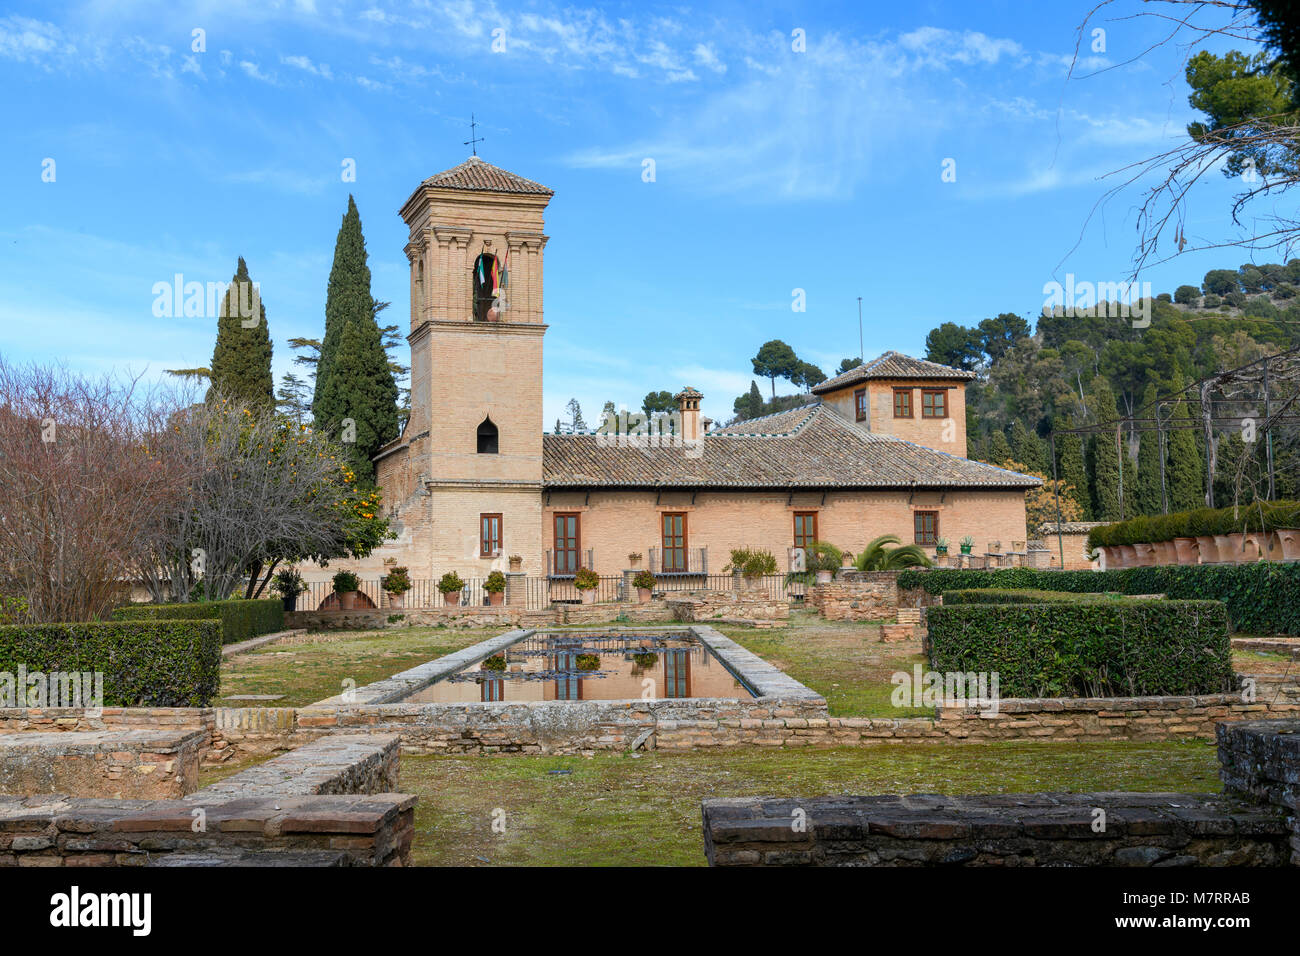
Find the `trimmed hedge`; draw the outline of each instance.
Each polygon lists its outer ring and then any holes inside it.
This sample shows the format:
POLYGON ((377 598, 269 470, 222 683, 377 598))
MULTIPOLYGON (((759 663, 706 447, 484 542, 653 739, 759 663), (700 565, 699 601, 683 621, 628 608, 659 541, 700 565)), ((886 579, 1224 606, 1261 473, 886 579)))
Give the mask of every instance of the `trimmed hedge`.
POLYGON ((968 604, 1025 604, 1076 603, 1083 601, 1122 600, 1120 596, 1110 592, 1091 594, 1023 589, 982 588, 947 591, 943 593, 944 606, 968 604))
POLYGON ((264 634, 284 630, 284 611, 282 599, 231 600, 206 602, 131 605, 115 609, 113 619, 119 621, 177 619, 220 619, 222 626, 222 644, 233 644, 264 634))
POLYGON ((1154 566, 1091 571, 1050 570, 1025 567, 993 570, 957 569, 908 570, 900 572, 897 581, 899 589, 922 589, 931 594, 970 588, 1035 589, 1081 593, 1110 591, 1125 594, 1163 594, 1174 600, 1221 600, 1226 606, 1231 628, 1237 632, 1300 635, 1300 563, 1257 562, 1238 565, 1154 566))
POLYGON ((1232 691, 1234 684, 1225 606, 1217 601, 1076 601, 1059 603, 941 606, 927 611, 931 668, 940 672, 998 673, 1000 697, 1115 697, 1211 694, 1232 691))
POLYGON ((103 672, 103 706, 150 706, 154 707, 207 706, 219 690, 222 626, 217 620, 169 620, 12 625, 0 627, 0 670, 15 674, 20 664, 29 672, 103 672))
POLYGON ((1253 533, 1289 528, 1300 528, 1300 501, 1259 501, 1247 506, 1215 509, 1203 508, 1163 515, 1138 517, 1097 527, 1089 531, 1088 544, 1090 548, 1170 541, 1178 537, 1195 537, 1205 535, 1224 535, 1236 533, 1253 533))

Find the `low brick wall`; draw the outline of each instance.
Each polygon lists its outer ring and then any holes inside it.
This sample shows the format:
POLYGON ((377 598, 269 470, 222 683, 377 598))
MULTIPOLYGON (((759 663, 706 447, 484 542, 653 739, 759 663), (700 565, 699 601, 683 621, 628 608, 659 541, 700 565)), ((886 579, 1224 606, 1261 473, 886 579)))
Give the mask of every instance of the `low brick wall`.
POLYGON ((665 623, 673 620, 672 612, 663 600, 657 599, 644 604, 629 602, 608 602, 590 605, 562 603, 536 610, 528 610, 511 606, 490 607, 480 606, 464 606, 416 609, 377 609, 298 611, 286 614, 286 622, 295 628, 304 628, 310 631, 346 630, 369 630, 406 627, 492 628, 519 627, 535 628, 571 624, 593 624, 608 623, 620 618, 625 621, 643 623, 665 623))
POLYGON ((843 572, 831 583, 815 585, 809 589, 806 600, 809 605, 816 608, 827 621, 879 621, 895 619, 899 603, 899 594, 897 586, 897 572, 843 572))
POLYGON ((41 731, 0 735, 0 794, 25 795, 60 793, 82 797, 103 797, 121 799, 175 799, 192 792, 197 785, 199 762, 206 736, 203 731, 163 731, 138 729, 71 732, 41 731))
POLYGON ((1288 813, 1292 830, 1290 842, 1293 864, 1300 866, 1300 719, 1279 721, 1256 721, 1221 725, 1216 729, 1220 777, 1228 791, 1252 801, 1279 807, 1288 813))
POLYGON ((776 622, 788 620, 790 612, 790 601, 774 599, 764 590, 698 590, 673 593, 664 599, 672 620, 683 622, 720 623, 733 623, 769 626, 776 622))
POLYGON ((0 798, 0 866, 137 866, 152 863, 169 854, 186 854, 193 863, 207 863, 214 854, 267 853, 267 862, 275 862, 283 852, 296 853, 295 862, 329 861, 332 865, 383 866, 407 863, 414 832, 414 795, 384 794, 251 797, 237 801, 200 805, 190 801, 143 801, 70 798, 58 795, 0 798))
POLYGON ((1289 861, 1289 829, 1284 813, 1275 807, 1253 806, 1230 796, 1168 793, 1111 793, 956 796, 933 795, 824 797, 805 800, 751 798, 704 801, 703 808, 704 849, 710 865, 924 866, 929 865, 1002 866, 1281 866, 1289 861), (1104 812, 1104 830, 1097 831, 1098 812, 1104 812))
POLYGON ((399 739, 395 736, 338 734, 308 743, 286 754, 236 774, 191 795, 188 799, 199 804, 222 799, 237 800, 252 796, 295 796, 325 794, 365 794, 395 792, 398 786, 399 739))

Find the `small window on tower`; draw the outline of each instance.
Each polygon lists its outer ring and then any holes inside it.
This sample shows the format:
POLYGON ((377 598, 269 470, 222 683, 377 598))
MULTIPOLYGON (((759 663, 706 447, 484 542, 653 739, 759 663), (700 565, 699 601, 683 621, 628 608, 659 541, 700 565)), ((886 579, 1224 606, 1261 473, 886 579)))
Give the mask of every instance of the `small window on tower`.
POLYGON ((482 454, 498 454, 498 428, 488 417, 477 428, 477 453, 482 454))
POLYGON ((494 321, 498 319, 495 302, 500 280, 498 260, 493 254, 483 253, 476 258, 473 270, 473 320, 479 322, 494 321))

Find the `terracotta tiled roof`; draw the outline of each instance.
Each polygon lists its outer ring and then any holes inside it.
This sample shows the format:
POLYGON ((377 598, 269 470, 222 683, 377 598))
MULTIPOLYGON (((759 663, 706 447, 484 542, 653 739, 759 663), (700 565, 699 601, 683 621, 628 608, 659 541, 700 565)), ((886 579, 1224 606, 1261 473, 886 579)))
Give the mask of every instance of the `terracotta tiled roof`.
POLYGON ((738 422, 714 430, 710 435, 751 435, 772 436, 787 435, 807 420, 819 403, 813 403, 788 410, 738 422))
POLYGON ((871 379, 910 379, 914 378, 970 380, 976 377, 975 373, 908 356, 895 351, 888 351, 875 359, 823 382, 811 389, 816 395, 871 379))
POLYGON ((764 428, 765 434, 745 434, 729 431, 708 433, 698 448, 638 446, 636 440, 586 434, 543 436, 543 484, 550 488, 564 487, 891 488, 1033 487, 1041 484, 1038 479, 922 447, 891 436, 868 433, 848 423, 822 405, 813 405, 735 426, 750 425, 764 428))
POLYGON ((425 180, 424 184, 432 187, 462 190, 553 195, 553 190, 537 182, 529 180, 490 164, 474 155, 460 165, 436 174, 425 180))

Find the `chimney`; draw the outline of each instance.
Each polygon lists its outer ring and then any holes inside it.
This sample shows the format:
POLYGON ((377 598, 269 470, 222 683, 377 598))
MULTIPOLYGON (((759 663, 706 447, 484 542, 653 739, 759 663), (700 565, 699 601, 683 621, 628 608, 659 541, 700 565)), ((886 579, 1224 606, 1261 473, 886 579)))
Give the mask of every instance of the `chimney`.
POLYGON ((687 386, 673 398, 678 402, 682 424, 681 438, 685 441, 698 441, 701 437, 700 404, 703 394, 689 386, 687 386))

